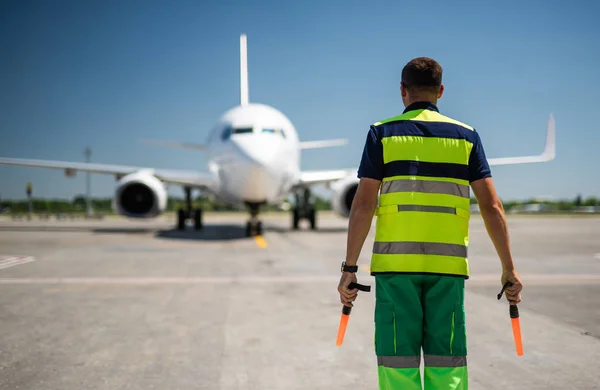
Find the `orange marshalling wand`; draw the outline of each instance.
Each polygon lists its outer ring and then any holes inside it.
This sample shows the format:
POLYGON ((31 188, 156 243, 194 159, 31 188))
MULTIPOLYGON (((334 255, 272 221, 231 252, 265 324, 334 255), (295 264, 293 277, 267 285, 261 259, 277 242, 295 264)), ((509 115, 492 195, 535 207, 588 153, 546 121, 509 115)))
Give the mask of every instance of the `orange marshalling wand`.
POLYGON ((344 305, 342 311, 339 328, 338 331, 336 343, 337 346, 341 346, 343 342, 346 329, 351 311, 352 308, 344 305))
MULTIPOLYGON (((519 313, 517 305, 511 304, 509 306, 509 314, 511 319, 513 335, 515 343, 516 350, 517 356, 523 356, 523 349, 521 332, 520 325, 519 313)), ((503 293, 506 288, 512 286, 512 282, 507 282, 503 287, 497 298, 500 299, 503 293)))
MULTIPOLYGON (((337 338, 336 343, 337 346, 341 346, 343 342, 345 333, 349 319, 352 308, 344 305, 342 309, 342 313, 338 330, 337 338)), ((370 286, 361 285, 353 282, 348 285, 348 289, 351 290, 357 288, 362 291, 370 292, 370 286)))
POLYGON ((520 326, 519 314, 518 309, 516 305, 509 305, 509 309, 512 325, 513 334, 515 342, 516 350, 518 356, 523 356, 523 349, 521 333, 520 326))

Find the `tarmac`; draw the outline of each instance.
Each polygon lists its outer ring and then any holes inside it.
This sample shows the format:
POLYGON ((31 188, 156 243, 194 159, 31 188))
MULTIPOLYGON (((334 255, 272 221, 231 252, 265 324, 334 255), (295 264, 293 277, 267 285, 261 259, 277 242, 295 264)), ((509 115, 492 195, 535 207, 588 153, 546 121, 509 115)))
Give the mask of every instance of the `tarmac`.
MULTIPOLYGON (((0 389, 70 390, 99 389, 324 390, 377 389, 376 360, 373 347, 374 291, 358 295, 342 347, 335 346, 341 308, 337 287, 340 264, 345 254, 347 220, 328 214, 319 215, 319 231, 310 231, 303 220, 300 231, 291 231, 289 214, 265 216, 265 235, 258 238, 244 238, 245 215, 207 213, 203 232, 173 230, 174 222, 166 218, 144 221, 109 219, 102 221, 15 221, 0 218, 0 389)), ((498 301, 500 264, 479 215, 472 216, 469 256, 472 277, 467 282, 466 299, 470 390, 600 389, 600 217, 534 217, 508 216, 514 258, 524 283, 523 302, 519 305, 525 356, 516 356, 506 299, 498 301)), ((374 227, 366 242, 360 260, 359 283, 374 285, 368 270, 374 227)))

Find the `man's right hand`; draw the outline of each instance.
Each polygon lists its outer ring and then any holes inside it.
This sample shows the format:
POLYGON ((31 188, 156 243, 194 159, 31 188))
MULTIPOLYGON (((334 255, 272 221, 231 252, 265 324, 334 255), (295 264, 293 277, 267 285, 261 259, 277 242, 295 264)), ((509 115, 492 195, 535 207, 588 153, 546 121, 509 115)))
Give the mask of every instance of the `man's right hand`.
POLYGON ((501 283, 503 287, 506 282, 511 282, 512 286, 508 287, 505 291, 505 295, 510 304, 517 304, 521 302, 521 292, 523 285, 520 278, 515 270, 509 271, 504 270, 501 277, 501 283))

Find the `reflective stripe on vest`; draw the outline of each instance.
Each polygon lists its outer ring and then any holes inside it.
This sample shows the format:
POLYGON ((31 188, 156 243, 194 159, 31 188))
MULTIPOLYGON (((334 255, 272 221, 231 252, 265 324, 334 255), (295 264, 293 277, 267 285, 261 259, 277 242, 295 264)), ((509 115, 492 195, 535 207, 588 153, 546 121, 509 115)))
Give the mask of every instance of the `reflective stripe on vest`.
POLYGON ((373 253, 380 254, 422 254, 448 256, 467 257, 467 246, 464 245, 428 242, 375 242, 374 244, 373 253))
POLYGON ((470 189, 469 185, 460 184, 456 183, 430 180, 432 181, 423 180, 397 179, 383 182, 381 188, 381 194, 385 194, 397 192, 416 192, 433 193, 453 195, 470 199, 470 189))
MULTIPOLYGON (((469 220, 470 216, 470 188, 468 180, 468 165, 472 143, 465 139, 445 138, 426 136, 414 136, 395 135, 382 138, 385 173, 380 190, 379 205, 376 212, 377 217, 375 238, 371 263, 371 272, 409 272, 450 274, 468 276, 469 272, 467 257, 469 220)), ((468 126, 429 110, 414 110, 389 121, 410 120, 428 122, 443 122, 473 130, 468 126)))

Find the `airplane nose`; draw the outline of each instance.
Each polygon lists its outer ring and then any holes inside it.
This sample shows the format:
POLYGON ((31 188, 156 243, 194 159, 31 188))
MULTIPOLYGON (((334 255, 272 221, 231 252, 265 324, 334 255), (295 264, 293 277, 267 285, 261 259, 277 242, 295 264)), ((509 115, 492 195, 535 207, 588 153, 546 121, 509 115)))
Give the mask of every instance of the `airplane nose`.
POLYGON ((265 139, 266 137, 259 139, 255 137, 245 139, 241 138, 234 141, 235 144, 240 154, 250 161, 262 165, 270 165, 277 157, 280 152, 280 141, 276 139, 265 139))
POLYGON ((281 186, 282 164, 279 157, 285 152, 281 147, 281 143, 266 137, 249 137, 241 136, 237 139, 232 139, 238 158, 234 159, 232 163, 224 174, 224 182, 228 183, 230 192, 235 194, 247 201, 261 202, 276 197, 281 186))

